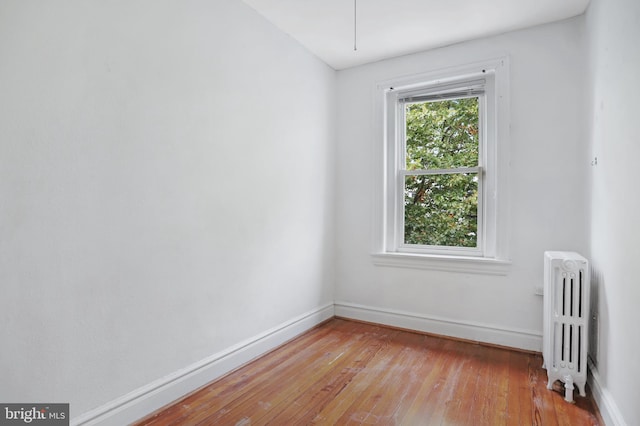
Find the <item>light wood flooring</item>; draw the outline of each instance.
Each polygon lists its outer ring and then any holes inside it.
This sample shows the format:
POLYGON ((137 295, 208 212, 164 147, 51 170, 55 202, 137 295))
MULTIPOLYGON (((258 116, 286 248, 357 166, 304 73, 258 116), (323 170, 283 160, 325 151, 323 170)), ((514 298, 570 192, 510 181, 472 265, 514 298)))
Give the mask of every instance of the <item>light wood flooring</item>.
POLYGON ((526 353, 346 320, 334 318, 262 357, 140 421, 136 425, 357 425, 365 424, 390 425, 604 425, 589 394, 584 398, 575 393, 576 404, 565 403, 560 389, 546 390, 546 374, 539 354, 526 353))

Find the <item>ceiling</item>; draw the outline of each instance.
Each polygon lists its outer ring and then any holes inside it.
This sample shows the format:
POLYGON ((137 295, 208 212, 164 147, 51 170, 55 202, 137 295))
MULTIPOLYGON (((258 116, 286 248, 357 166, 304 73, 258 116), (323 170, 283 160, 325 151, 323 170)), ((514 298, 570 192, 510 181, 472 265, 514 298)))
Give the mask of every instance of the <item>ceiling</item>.
POLYGON ((379 60, 429 49, 467 40, 501 33, 568 18, 583 14, 590 0, 357 0, 357 50, 354 52, 354 0, 242 0, 247 4, 332 67, 336 69, 343 69, 379 60))

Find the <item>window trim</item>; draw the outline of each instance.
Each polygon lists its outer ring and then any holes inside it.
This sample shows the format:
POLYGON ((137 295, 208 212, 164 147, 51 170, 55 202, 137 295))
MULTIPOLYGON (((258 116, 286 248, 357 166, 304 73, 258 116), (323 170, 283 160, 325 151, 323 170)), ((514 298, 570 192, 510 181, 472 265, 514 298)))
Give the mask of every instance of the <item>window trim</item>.
POLYGON ((372 259, 375 264, 385 266, 413 267, 442 270, 477 273, 504 274, 508 265, 508 240, 509 218, 507 201, 508 191, 508 155, 509 111, 508 56, 496 59, 444 69, 417 75, 381 81, 375 86, 375 134, 379 140, 375 155, 374 232, 372 259), (399 120, 396 107, 399 95, 406 99, 413 95, 427 97, 430 93, 443 92, 448 86, 451 92, 458 92, 465 82, 475 86, 480 79, 485 80, 484 109, 488 116, 479 118, 488 122, 487 126, 481 126, 485 139, 492 138, 493 143, 486 143, 480 156, 478 167, 482 173, 486 173, 486 167, 491 167, 493 171, 481 176, 487 190, 482 196, 482 207, 479 203, 479 227, 483 226, 481 250, 476 251, 453 247, 440 247, 423 250, 418 246, 404 247, 396 241, 403 236, 404 229, 399 228, 403 221, 398 219, 401 213, 398 203, 404 191, 399 189, 400 179, 396 178, 400 169, 399 154, 396 132, 402 130, 395 127, 392 120, 399 120))

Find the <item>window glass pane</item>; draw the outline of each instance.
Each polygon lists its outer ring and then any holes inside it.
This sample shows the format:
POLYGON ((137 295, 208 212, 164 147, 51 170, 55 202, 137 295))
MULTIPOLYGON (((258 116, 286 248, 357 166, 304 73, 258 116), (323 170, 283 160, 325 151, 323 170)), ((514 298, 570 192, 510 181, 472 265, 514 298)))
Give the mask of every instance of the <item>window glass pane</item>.
POLYGON ((467 173, 465 174, 419 175, 406 176, 404 191, 404 244, 431 245, 458 247, 477 247, 478 215, 478 173, 467 173))
POLYGON ((479 124, 478 109, 478 97, 414 103, 405 105, 406 129, 406 170, 431 169, 442 169, 462 167, 478 167, 479 124))

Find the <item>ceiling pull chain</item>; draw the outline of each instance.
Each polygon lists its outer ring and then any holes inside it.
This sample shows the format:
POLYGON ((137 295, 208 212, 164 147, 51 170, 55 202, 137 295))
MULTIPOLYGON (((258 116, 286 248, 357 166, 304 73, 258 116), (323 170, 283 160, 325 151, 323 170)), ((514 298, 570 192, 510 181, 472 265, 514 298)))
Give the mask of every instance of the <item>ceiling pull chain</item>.
POLYGON ((357 51, 357 0, 354 0, 354 51, 357 51))

